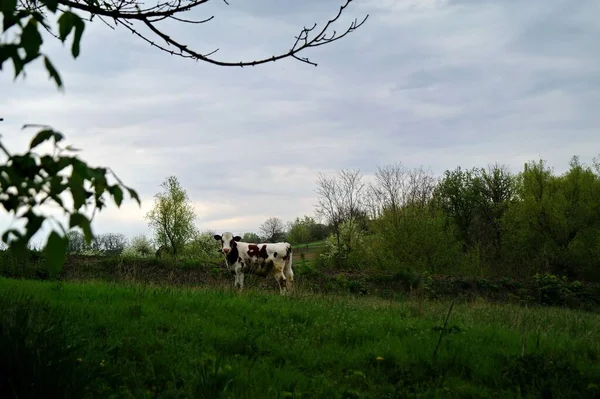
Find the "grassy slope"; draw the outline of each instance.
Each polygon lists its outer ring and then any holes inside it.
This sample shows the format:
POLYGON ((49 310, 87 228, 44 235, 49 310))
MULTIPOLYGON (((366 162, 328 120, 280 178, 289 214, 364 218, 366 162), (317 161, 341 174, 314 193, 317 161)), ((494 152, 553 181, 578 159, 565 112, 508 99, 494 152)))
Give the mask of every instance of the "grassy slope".
MULTIPOLYGON (((499 397, 516 397, 516 389, 538 398, 541 391, 552 391, 554 397, 565 397, 567 390, 573 390, 576 397, 593 397, 600 394, 600 315, 550 308, 527 309, 506 305, 473 304, 455 306, 449 321, 450 331, 443 339, 435 362, 432 356, 449 303, 394 303, 373 299, 308 296, 280 297, 276 294, 247 291, 242 294, 218 289, 170 289, 100 283, 81 284, 19 281, 0 278, 0 319, 6 327, 13 324, 16 335, 9 339, 9 327, 0 335, 3 345, 14 346, 11 340, 23 332, 22 307, 15 315, 9 311, 22 302, 11 300, 18 293, 34 293, 35 300, 48 300, 49 306, 38 313, 29 329, 43 326, 50 310, 65 311, 64 330, 57 326, 46 344, 54 350, 61 345, 81 344, 63 364, 73 364, 65 373, 69 380, 77 370, 90 372, 96 397, 104 397, 109 391, 121 397, 210 397, 271 398, 288 396, 333 398, 370 397, 401 397, 418 392, 427 397, 499 397), (62 332, 80 335, 61 344, 52 341, 62 332), (522 334, 525 338, 525 357, 520 356, 523 350, 522 334)), ((27 351, 20 346, 14 353, 14 359, 25 359, 27 351)), ((16 370, 4 357, 0 370, 16 370)), ((37 372, 60 373, 61 368, 54 366, 37 372)), ((49 384, 60 378, 52 375, 49 384)))

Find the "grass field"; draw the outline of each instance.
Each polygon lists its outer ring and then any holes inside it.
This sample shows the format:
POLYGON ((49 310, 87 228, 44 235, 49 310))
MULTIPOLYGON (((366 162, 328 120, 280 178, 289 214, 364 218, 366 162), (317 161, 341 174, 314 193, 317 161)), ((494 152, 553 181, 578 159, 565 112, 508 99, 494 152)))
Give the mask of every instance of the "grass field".
POLYGON ((321 241, 316 241, 300 244, 292 245, 293 249, 301 249, 319 247, 325 247, 325 240, 319 240, 321 241))
POLYGON ((306 295, 280 296, 276 293, 211 288, 192 289, 101 283, 58 283, 0 278, 0 346, 3 354, 0 365, 0 397, 9 384, 22 397, 65 397, 65 392, 75 393, 85 385, 88 397, 153 398, 269 398, 296 397, 308 398, 487 397, 564 397, 597 398, 600 392, 600 315, 554 308, 527 308, 478 302, 454 305, 447 326, 443 328, 450 302, 393 302, 372 298, 306 295))

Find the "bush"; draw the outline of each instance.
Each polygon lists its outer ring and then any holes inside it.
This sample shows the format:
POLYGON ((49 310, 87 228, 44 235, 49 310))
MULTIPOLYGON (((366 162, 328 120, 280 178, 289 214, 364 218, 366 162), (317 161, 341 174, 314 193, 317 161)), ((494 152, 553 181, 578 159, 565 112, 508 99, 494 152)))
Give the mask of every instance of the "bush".
POLYGON ((154 252, 154 248, 150 240, 144 234, 140 234, 140 235, 133 237, 129 245, 126 249, 126 254, 135 256, 146 257, 152 255, 154 252))

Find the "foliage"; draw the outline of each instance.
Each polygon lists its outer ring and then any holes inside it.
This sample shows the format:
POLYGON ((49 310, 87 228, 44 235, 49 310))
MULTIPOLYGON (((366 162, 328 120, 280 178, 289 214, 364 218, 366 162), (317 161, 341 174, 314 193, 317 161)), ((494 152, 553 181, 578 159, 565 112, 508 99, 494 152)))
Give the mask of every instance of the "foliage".
POLYGON ((292 222, 289 222, 287 231, 288 241, 294 245, 303 243, 307 243, 319 239, 317 236, 317 226, 316 221, 311 216, 305 215, 302 219, 298 217, 292 222))
POLYGON ((365 206, 365 200, 364 195, 367 186, 359 170, 348 170, 344 169, 334 176, 319 175, 316 192, 318 197, 318 200, 315 211, 317 215, 325 220, 330 226, 335 238, 335 250, 333 246, 329 253, 340 257, 336 262, 343 262, 347 251, 343 250, 342 235, 341 229, 343 224, 348 221, 352 220, 351 224, 359 224, 351 229, 365 230, 368 218, 365 206))
POLYGON ((68 241, 67 254, 81 254, 89 248, 89 245, 87 244, 85 236, 80 231, 74 230, 70 230, 67 234, 68 241))
POLYGON ((247 242, 253 243, 257 243, 261 242, 261 240, 257 233, 250 232, 245 232, 242 237, 242 241, 247 242))
POLYGON ((48 269, 52 275, 56 275, 61 269, 68 246, 67 230, 56 218, 42 213, 42 206, 51 204, 57 206, 68 220, 69 228, 79 227, 83 232, 87 242, 91 243, 94 236, 91 226, 91 218, 86 215, 85 211, 92 207, 94 211, 104 209, 107 200, 105 194, 111 195, 116 205, 120 207, 125 189, 140 205, 139 197, 134 190, 123 185, 116 175, 106 168, 89 166, 72 152, 78 151, 69 146, 61 147, 60 143, 65 138, 62 134, 49 128, 42 128, 31 141, 28 150, 22 154, 12 154, 0 142, 0 149, 6 157, 6 162, 0 165, 0 202, 6 211, 17 219, 26 221, 24 233, 15 227, 2 233, 2 239, 17 256, 24 254, 31 239, 42 227, 44 221, 54 221, 62 233, 56 230, 50 232, 44 250, 48 269), (34 150, 43 143, 51 141, 54 147, 53 154, 40 155, 34 150), (113 184, 108 181, 111 175, 118 181, 113 184), (67 194, 71 194, 72 204, 68 204, 67 194))
POLYGON ((421 272, 439 273, 452 271, 465 266, 469 259, 461 252, 461 242, 454 236, 452 226, 446 227, 444 215, 438 208, 424 209, 413 205, 404 207, 395 211, 390 210, 384 211, 374 224, 373 229, 375 233, 371 246, 376 246, 374 262, 381 268, 398 271, 403 270, 415 270, 421 272))
POLYGON ((96 235, 88 246, 85 236, 78 231, 72 230, 67 235, 69 242, 67 254, 99 254, 109 256, 117 256, 122 254, 127 245, 127 239, 122 233, 108 233, 96 235))
POLYGON ((218 242, 213 237, 215 233, 212 231, 205 231, 200 233, 196 233, 195 235, 187 244, 184 251, 186 256, 195 258, 216 260, 221 259, 220 246, 218 242))
POLYGON ((109 256, 117 256, 122 254, 127 245, 127 239, 123 234, 119 233, 106 233, 96 237, 94 241, 93 245, 96 245, 100 253, 109 256))
MULTIPOLYGON (((53 329, 37 339, 42 358, 55 364, 62 359, 81 359, 75 368, 88 371, 94 378, 86 385, 92 397, 267 397, 519 397, 564 397, 595 398, 598 394, 600 344, 597 339, 598 315, 555 308, 525 308, 513 305, 455 304, 446 329, 442 325, 449 303, 441 301, 403 301, 399 303, 371 299, 314 295, 286 298, 249 291, 243 295, 218 289, 177 289, 133 285, 64 283, 58 290, 56 284, 5 280, 0 285, 0 314, 5 320, 27 306, 15 293, 29 292, 53 314, 63 314, 77 331, 77 339, 68 340, 69 329, 53 329), (64 342, 82 344, 65 357, 64 342), (443 330, 444 335, 435 360, 432 353, 443 330), (8 298, 19 298, 8 306, 8 298), (306 351, 309 346, 319 350, 306 351)), ((65 397, 68 391, 56 376, 61 374, 74 379, 67 366, 36 368, 25 366, 24 373, 56 385, 45 388, 54 397, 65 397)), ((23 336, 36 337, 35 331, 48 331, 47 317, 32 317, 3 342, 9 349, 24 348, 15 344, 23 336)))
POLYGON ((165 246, 171 249, 173 255, 177 256, 184 248, 184 247, 197 233, 194 221, 196 217, 191 201, 175 176, 169 176, 161 185, 163 191, 155 195, 155 201, 153 207, 145 216, 148 221, 149 227, 154 230, 154 239, 158 247, 165 246))
POLYGON ((358 220, 351 218, 341 223, 339 227, 339 239, 334 235, 330 235, 325 242, 327 248, 320 256, 324 259, 338 266, 355 267, 360 266, 360 259, 354 256, 357 250, 359 254, 362 252, 360 247, 365 245, 365 235, 361 224, 358 220))
POLYGON ((152 243, 148 237, 144 234, 139 234, 131 239, 129 245, 126 249, 128 253, 138 256, 145 257, 150 256, 154 251, 152 243))
POLYGON ((518 191, 519 201, 515 201, 507 212, 503 239, 504 255, 516 265, 527 262, 533 272, 549 272, 566 275, 571 278, 584 277, 595 279, 600 279, 600 271, 597 266, 600 258, 600 174, 596 174, 592 168, 580 164, 576 157, 571 161, 570 170, 561 176, 555 176, 542 162, 526 164, 518 180, 518 191))

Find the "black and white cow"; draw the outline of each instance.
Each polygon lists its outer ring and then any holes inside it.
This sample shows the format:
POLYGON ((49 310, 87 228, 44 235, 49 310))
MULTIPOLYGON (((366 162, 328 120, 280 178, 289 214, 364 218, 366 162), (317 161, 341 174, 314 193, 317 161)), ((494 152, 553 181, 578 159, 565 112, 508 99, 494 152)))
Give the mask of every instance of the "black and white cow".
POLYGON ((283 294, 292 286, 294 274, 292 268, 292 245, 286 242, 272 243, 261 243, 257 244, 253 243, 242 242, 240 236, 233 236, 231 232, 226 232, 221 235, 214 235, 214 239, 221 243, 221 251, 226 257, 227 268, 235 272, 235 286, 243 290, 244 277, 244 273, 254 274, 265 278, 270 275, 274 276, 279 285, 280 293, 283 294))

